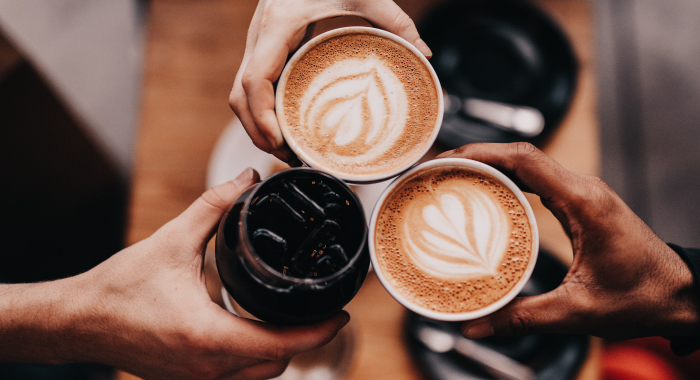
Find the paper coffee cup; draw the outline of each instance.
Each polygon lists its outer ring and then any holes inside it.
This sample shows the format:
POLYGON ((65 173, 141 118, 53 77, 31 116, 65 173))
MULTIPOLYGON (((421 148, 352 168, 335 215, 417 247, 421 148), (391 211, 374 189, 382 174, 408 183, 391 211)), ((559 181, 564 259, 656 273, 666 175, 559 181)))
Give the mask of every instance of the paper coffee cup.
POLYGON ((539 236, 533 211, 522 191, 501 172, 483 163, 467 159, 445 158, 426 162, 411 169, 392 182, 382 194, 374 208, 370 222, 369 248, 373 268, 381 283, 392 296, 405 307, 428 318, 446 321, 461 321, 479 318, 494 312, 504 306, 520 293, 532 274, 538 256, 539 236), (473 307, 480 302, 486 302, 483 306, 473 307))
POLYGON ((374 183, 395 177, 413 166, 430 148, 437 136, 442 122, 443 110, 442 90, 438 78, 429 62, 415 47, 396 35, 379 29, 364 27, 348 27, 333 30, 317 36, 301 47, 288 62, 279 79, 276 91, 276 113, 283 137, 294 153, 308 166, 325 171, 348 182, 357 184, 374 183))

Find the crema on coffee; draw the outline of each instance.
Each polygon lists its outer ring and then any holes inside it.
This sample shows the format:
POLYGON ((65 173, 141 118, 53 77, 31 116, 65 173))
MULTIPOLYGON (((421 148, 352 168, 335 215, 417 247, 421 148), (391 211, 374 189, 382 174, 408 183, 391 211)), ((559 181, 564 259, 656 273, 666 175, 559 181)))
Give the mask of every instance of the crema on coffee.
POLYGON ((460 313, 481 309, 501 299, 515 286, 525 273, 532 255, 532 233, 530 223, 523 206, 509 188, 491 176, 468 168, 453 166, 439 166, 416 172, 404 179, 383 202, 375 223, 374 249, 381 272, 394 290, 409 302, 427 309, 444 313, 460 313))
POLYGON ((417 160, 431 142, 438 115, 439 95, 431 72, 411 50, 392 40, 375 34, 351 33, 329 38, 312 47, 293 66, 286 80, 283 98, 283 120, 280 124, 286 124, 289 139, 315 163, 311 166, 351 175, 380 175, 398 170, 417 160))

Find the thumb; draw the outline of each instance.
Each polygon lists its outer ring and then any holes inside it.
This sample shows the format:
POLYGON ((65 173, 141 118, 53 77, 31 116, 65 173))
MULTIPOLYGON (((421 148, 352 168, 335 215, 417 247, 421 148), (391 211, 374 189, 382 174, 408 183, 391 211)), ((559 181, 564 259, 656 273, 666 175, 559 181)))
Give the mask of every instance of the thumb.
POLYGON ((557 218, 563 225, 568 234, 571 214, 566 211, 579 210, 580 204, 586 204, 581 200, 588 200, 593 192, 590 181, 581 176, 566 169, 531 144, 521 142, 507 144, 483 143, 468 144, 460 148, 442 153, 436 158, 466 158, 482 162, 501 171, 510 178, 524 191, 533 192, 541 198, 542 202, 557 218))
POLYGON ((211 188, 204 193, 180 215, 173 222, 174 228, 178 230, 177 236, 180 236, 191 241, 191 244, 198 246, 204 244, 210 238, 223 215, 230 205, 249 187, 253 184, 259 181, 259 175, 253 168, 247 168, 233 180, 211 188))
POLYGON ((240 347, 246 347, 246 356, 260 359, 277 361, 287 359, 295 355, 324 345, 330 342, 336 335, 350 320, 349 314, 342 310, 336 315, 324 321, 315 324, 302 326, 289 326, 283 327, 271 325, 267 323, 235 317, 219 308, 222 315, 227 314, 226 318, 220 319, 221 323, 218 328, 220 333, 216 338, 226 350, 230 350, 232 354, 240 351, 240 347))
POLYGON ((519 297, 497 312, 476 320, 464 322, 462 326, 462 334, 469 339, 478 339, 493 335, 518 336, 539 333, 575 332, 579 323, 574 317, 573 304, 560 287, 553 291, 545 294, 529 297, 519 297))

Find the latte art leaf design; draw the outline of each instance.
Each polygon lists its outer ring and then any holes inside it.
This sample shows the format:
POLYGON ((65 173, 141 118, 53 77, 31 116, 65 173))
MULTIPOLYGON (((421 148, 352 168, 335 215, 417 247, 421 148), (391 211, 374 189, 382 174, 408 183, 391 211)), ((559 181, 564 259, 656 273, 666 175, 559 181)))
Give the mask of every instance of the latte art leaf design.
POLYGON ((360 92, 338 99, 326 99, 325 103, 319 105, 317 110, 312 108, 316 113, 311 123, 321 126, 325 132, 334 136, 333 142, 338 145, 346 145, 363 136, 366 144, 371 143, 373 139, 389 120, 389 109, 386 99, 386 92, 378 77, 376 68, 367 73, 341 78, 327 86, 317 97, 323 98, 324 92, 333 86, 341 86, 345 84, 350 88, 361 88, 360 92), (345 83, 352 81, 364 81, 366 85, 355 85, 345 83))
POLYGON ((478 191, 473 191, 466 194, 443 193, 435 197, 437 203, 422 207, 423 230, 416 234, 406 233, 411 255, 425 270, 437 275, 483 274, 496 274, 498 265, 506 251, 508 243, 508 230, 506 217, 500 207, 486 195, 478 191))
POLYGON ((349 157, 356 161, 369 160, 377 157, 398 140, 403 129, 407 115, 406 95, 402 84, 395 74, 380 59, 367 59, 363 60, 348 60, 337 63, 318 75, 310 85, 308 93, 312 94, 301 102, 300 113, 304 124, 318 141, 323 141, 326 152, 349 157))

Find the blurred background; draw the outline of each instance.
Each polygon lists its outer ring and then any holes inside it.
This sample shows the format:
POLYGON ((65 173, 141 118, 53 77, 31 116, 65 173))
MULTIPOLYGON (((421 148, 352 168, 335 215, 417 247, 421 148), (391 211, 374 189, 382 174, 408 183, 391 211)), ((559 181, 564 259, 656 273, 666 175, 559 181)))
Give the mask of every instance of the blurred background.
MULTIPOLYGON (((84 272, 124 247, 150 235, 154 225, 161 225, 181 211, 204 189, 208 153, 233 115, 226 101, 243 52, 245 35, 256 1, 229 0, 194 1, 188 0, 0 0, 0 242, 0 282, 26 282, 56 279, 84 272), (154 206, 152 198, 166 193, 170 203, 154 206), (187 136, 187 144, 174 142, 187 136), (178 152, 166 149, 177 145, 178 152)), ((588 163, 664 241, 700 248, 700 200, 696 199, 700 182, 700 76, 697 71, 700 60, 700 2, 689 0, 544 0, 555 20, 572 18, 582 9, 584 24, 561 25, 565 32, 584 36, 591 48, 584 53, 575 46, 575 55, 592 74, 593 123, 596 156, 588 163)), ((70 368, 46 378, 110 378, 111 372, 100 367, 81 369, 70 368)), ((440 1, 410 0, 396 1, 420 24, 420 16, 440 1)), ((648 352, 662 351, 666 343, 645 341, 637 345, 648 352)), ((684 364, 671 360, 677 378, 692 378, 684 364)), ((32 378, 19 368, 4 366, 1 370, 19 378, 32 378)))

